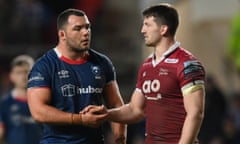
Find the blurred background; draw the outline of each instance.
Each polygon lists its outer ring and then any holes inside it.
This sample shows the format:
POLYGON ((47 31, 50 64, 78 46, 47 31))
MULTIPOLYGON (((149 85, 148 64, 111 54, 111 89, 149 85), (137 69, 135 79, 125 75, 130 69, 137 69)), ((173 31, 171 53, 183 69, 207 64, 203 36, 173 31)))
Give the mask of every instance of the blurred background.
MULTIPOLYGON (((140 32, 142 21, 141 13, 143 9, 151 5, 161 2, 168 2, 174 5, 178 9, 180 17, 180 25, 177 34, 176 39, 181 42, 181 46, 192 52, 202 62, 206 69, 207 77, 206 115, 203 124, 199 137, 202 144, 239 144, 240 118, 240 0, 143 0, 55 0, 0 0, 0 94, 2 95, 12 87, 8 75, 10 62, 14 56, 21 54, 28 54, 32 56, 36 59, 48 50, 56 46, 57 41, 56 20, 58 13, 67 8, 76 8, 84 10, 88 16, 92 24, 92 40, 91 47, 96 50, 108 55, 113 62, 117 72, 117 78, 124 101, 127 103, 135 87, 137 71, 143 59, 151 53, 152 49, 145 47, 143 38, 140 32)), ((129 134, 134 140, 128 143, 141 144, 144 134, 144 121, 138 124, 129 126, 129 134)))

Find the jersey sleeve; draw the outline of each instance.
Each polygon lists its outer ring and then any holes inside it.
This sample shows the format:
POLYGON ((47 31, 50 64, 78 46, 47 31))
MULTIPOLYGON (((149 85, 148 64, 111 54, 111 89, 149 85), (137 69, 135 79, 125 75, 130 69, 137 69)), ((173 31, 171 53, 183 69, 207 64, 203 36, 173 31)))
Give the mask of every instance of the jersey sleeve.
POLYGON ((179 75, 181 90, 183 94, 183 96, 185 95, 193 92, 200 89, 204 89, 205 76, 205 72, 204 68, 201 63, 197 60, 193 59, 194 60, 190 59, 191 60, 187 60, 183 61, 182 65, 179 71, 180 71, 180 77, 179 75))
POLYGON ((37 87, 50 87, 51 85, 50 78, 51 80, 51 74, 50 76, 51 71, 50 67, 47 63, 42 60, 38 61, 37 61, 33 67, 28 77, 28 88, 37 87))

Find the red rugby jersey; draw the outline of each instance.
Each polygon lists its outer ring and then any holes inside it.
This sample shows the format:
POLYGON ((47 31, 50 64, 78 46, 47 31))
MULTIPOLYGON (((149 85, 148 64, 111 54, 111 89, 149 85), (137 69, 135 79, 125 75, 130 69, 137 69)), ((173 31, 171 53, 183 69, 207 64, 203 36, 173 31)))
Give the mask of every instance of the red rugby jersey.
POLYGON ((140 90, 146 99, 146 105, 145 109, 146 115, 146 144, 177 144, 181 135, 181 132, 185 118, 186 112, 184 108, 183 99, 183 94, 187 92, 190 89, 196 86, 203 86, 205 79, 205 73, 204 68, 202 65, 191 53, 184 49, 179 47, 179 43, 177 42, 166 52, 164 54, 160 62, 154 64, 154 55, 146 59, 140 67, 138 75, 137 90, 140 90))

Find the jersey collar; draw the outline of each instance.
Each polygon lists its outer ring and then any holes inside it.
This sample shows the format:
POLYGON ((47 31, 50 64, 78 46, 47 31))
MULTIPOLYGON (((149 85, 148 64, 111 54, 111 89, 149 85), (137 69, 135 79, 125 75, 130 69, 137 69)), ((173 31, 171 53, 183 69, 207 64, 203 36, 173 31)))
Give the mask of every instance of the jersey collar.
POLYGON ((170 47, 166 52, 164 52, 159 61, 156 61, 154 57, 155 57, 155 55, 153 52, 152 57, 152 65, 155 67, 157 65, 171 53, 180 46, 180 42, 177 41, 171 46, 170 47))
POLYGON ((60 59, 65 62, 69 64, 82 64, 86 62, 87 62, 87 57, 85 57, 79 60, 72 60, 68 58, 63 56, 57 48, 56 46, 54 49, 54 50, 56 53, 59 59, 60 59))

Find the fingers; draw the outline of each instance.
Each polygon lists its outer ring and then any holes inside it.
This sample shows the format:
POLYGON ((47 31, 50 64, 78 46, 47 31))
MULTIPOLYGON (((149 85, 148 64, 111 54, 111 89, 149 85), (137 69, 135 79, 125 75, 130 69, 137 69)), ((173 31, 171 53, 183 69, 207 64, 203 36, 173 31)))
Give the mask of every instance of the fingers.
POLYGON ((108 116, 108 112, 106 108, 102 105, 101 106, 89 105, 80 112, 82 115, 82 117, 83 125, 95 128, 100 126, 107 118, 108 116))
POLYGON ((98 106, 94 105, 90 105, 86 107, 79 113, 84 113, 82 114, 89 112, 97 114, 106 113, 107 111, 107 109, 103 106, 105 105, 98 106))
POLYGON ((90 105, 86 107, 81 111, 80 112, 80 113, 84 113, 82 114, 89 112, 90 110, 90 109, 98 107, 99 106, 94 105, 90 105))
POLYGON ((93 106, 90 110, 89 108, 89 112, 93 113, 94 114, 102 114, 107 113, 107 112, 106 108, 102 105, 103 106, 98 106, 93 108, 93 106))
POLYGON ((99 127, 106 119, 107 118, 107 114, 99 114, 85 113, 86 114, 82 114, 82 123, 83 125, 95 128, 99 127))

